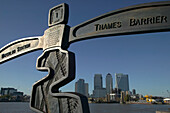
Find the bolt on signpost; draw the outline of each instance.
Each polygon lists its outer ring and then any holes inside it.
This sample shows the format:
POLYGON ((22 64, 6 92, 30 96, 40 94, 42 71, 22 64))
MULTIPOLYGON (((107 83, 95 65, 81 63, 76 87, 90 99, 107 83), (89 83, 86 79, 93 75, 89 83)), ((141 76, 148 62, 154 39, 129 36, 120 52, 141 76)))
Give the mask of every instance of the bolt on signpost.
POLYGON ((17 40, 8 44, 0 49, 0 64, 15 58, 22 55, 36 50, 43 49, 43 53, 37 60, 36 66, 37 70, 42 71, 48 71, 48 75, 35 83, 33 85, 31 98, 30 105, 31 109, 37 112, 54 113, 90 113, 89 109, 88 102, 86 97, 80 94, 76 93, 60 93, 59 88, 63 86, 72 81, 75 77, 75 57, 74 53, 67 50, 70 44, 82 40, 101 37, 121 35, 126 35, 143 33, 162 32, 170 30, 170 1, 163 2, 157 2, 138 5, 120 9, 102 15, 70 28, 67 24, 68 21, 69 9, 67 4, 61 4, 57 6, 50 9, 49 14, 49 21, 48 19, 49 28, 45 31, 43 36, 32 37, 23 39, 17 40))

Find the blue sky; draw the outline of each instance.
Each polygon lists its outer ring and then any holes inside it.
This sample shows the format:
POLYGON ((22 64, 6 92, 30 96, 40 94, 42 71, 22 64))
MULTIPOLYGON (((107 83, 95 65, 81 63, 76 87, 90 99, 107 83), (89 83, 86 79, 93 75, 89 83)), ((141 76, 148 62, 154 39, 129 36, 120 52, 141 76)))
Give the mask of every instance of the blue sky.
MULTIPOLYGON (((170 90, 170 84, 169 86, 170 78, 170 51, 170 32, 165 32, 161 33, 151 33, 147 34, 118 36, 88 40, 74 43, 69 47, 69 51, 75 52, 76 58, 76 79, 67 85, 60 89, 64 91, 74 91, 74 84, 79 78, 83 78, 84 80, 90 84, 89 87, 91 93, 93 86, 93 80, 94 74, 99 73, 103 75, 103 83, 105 87, 105 77, 107 73, 111 73, 113 77, 115 73, 124 73, 129 75, 130 89, 136 89, 137 93, 157 95, 168 96, 166 90, 170 90)), ((0 47, 2 47, 8 43, 12 41, 26 37, 33 36, 42 36, 45 30, 48 29, 48 13, 49 9, 61 3, 65 3, 69 4, 70 13, 69 14, 69 20, 68 25, 72 27, 83 22, 87 20, 108 12, 114 10, 125 7, 142 3, 152 2, 161 0, 101 0, 86 0, 82 1, 78 0, 31 0, 27 1, 19 0, 2 0, 0 6, 0 36, 1 40, 0 43, 0 47)), ((14 87, 21 91, 25 92, 27 94, 31 94, 32 85, 34 82, 42 78, 47 75, 47 73, 38 71, 36 69, 36 59, 44 52, 40 50, 17 58, 0 65, 0 87, 14 87)), ((113 81, 115 85, 115 78, 113 81)))

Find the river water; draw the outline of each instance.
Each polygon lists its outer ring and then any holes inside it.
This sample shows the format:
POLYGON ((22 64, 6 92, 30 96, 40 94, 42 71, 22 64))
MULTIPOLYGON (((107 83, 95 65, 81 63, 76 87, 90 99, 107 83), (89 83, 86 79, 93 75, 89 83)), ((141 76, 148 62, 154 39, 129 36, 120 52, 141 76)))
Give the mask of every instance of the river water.
MULTIPOLYGON (((89 104, 90 108, 90 112, 93 113, 154 113, 157 111, 155 110, 160 110, 167 111, 170 106, 170 105, 150 105, 134 104, 129 104, 125 105, 117 104, 89 104)), ((30 111, 29 104, 30 103, 14 102, 1 102, 0 105, 0 113, 36 113, 31 110, 30 111)))

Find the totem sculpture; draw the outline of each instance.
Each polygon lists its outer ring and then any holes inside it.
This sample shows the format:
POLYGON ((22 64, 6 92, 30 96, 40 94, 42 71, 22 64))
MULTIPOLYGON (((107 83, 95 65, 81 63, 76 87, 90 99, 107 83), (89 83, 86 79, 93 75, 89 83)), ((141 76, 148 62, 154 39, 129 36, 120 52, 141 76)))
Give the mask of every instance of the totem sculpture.
POLYGON ((157 2, 138 5, 120 9, 118 10, 107 13, 92 19, 71 28, 67 25, 66 25, 68 21, 69 9, 67 4, 61 4, 49 10, 49 28, 45 31, 43 36, 32 37, 28 38, 21 39, 8 44, 0 49, 0 64, 17 57, 22 55, 36 50, 43 49, 43 53, 37 60, 36 66, 37 70, 42 71, 48 71, 48 75, 35 83, 33 86, 30 104, 31 108, 32 109, 37 112, 54 113, 90 113, 88 104, 87 97, 77 93, 63 93, 59 92, 59 88, 63 86, 71 81, 75 78, 75 54, 67 50, 70 44, 77 41, 94 38, 110 36, 123 35, 137 34, 141 33, 160 32, 170 31, 170 1, 166 1, 164 2, 157 2))

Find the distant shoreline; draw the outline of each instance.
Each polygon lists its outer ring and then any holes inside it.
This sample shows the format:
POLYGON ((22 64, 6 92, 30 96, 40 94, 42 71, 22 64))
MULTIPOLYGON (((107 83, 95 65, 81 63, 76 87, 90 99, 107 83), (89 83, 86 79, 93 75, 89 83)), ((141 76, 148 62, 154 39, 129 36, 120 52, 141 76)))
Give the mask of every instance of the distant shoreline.
MULTIPOLYGON (((163 103, 146 103, 132 102, 126 102, 128 103, 124 103, 124 105, 129 104, 137 104, 150 105, 170 105, 170 104, 166 103, 161 104, 163 103)), ((97 103, 88 103, 91 104, 120 104, 122 103, 116 102, 97 102, 99 103, 95 102, 97 103)))

